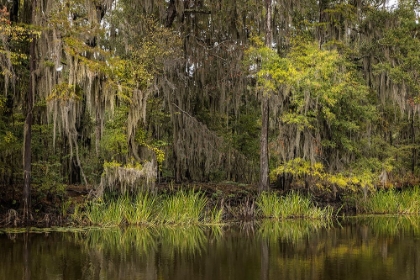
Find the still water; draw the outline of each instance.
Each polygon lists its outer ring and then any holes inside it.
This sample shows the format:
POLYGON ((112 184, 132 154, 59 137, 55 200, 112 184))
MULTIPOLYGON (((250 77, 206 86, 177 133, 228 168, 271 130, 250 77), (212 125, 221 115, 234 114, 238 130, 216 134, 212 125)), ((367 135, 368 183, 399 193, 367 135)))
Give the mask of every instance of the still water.
POLYGON ((264 279, 355 279, 359 280, 368 279, 420 279, 420 219, 383 217, 377 218, 354 219, 332 224, 303 221, 268 222, 211 228, 190 227, 180 228, 157 228, 93 229, 75 232, 0 233, 0 280, 30 279, 34 280, 83 279, 89 280, 98 279, 171 279, 175 280, 230 279, 247 280, 264 279))

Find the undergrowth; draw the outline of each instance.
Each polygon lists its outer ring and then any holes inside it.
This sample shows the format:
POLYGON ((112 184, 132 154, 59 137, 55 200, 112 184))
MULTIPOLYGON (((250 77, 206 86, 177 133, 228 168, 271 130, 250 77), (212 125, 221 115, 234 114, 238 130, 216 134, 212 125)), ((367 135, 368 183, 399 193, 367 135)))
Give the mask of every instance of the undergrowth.
POLYGON ((327 207, 323 209, 318 207, 314 206, 310 199, 299 194, 295 192, 289 194, 285 196, 279 196, 275 193, 266 192, 261 194, 257 199, 256 203, 261 215, 265 218, 277 219, 278 220, 282 219, 295 218, 318 219, 330 218, 333 212, 331 207, 327 207))
POLYGON ((381 190, 372 194, 371 196, 365 199, 361 198, 358 202, 358 212, 362 214, 396 214, 400 215, 403 214, 405 215, 420 214, 420 187, 416 187, 410 190, 398 191, 394 189, 386 190, 381 190))
MULTIPOLYGON (((225 215, 223 203, 216 206, 212 206, 209 200, 203 193, 192 190, 180 190, 172 194, 156 195, 145 192, 141 192, 133 197, 126 195, 112 199, 91 201, 86 207, 84 211, 77 210, 73 215, 73 219, 75 222, 104 227, 124 225, 208 225, 223 224, 225 215)), ((255 199, 255 209, 252 213, 254 219, 260 217, 280 220, 281 219, 297 218, 312 219, 323 219, 332 217, 332 207, 321 208, 314 206, 310 199, 297 193, 292 193, 285 196, 279 196, 274 193, 262 193, 255 199)))

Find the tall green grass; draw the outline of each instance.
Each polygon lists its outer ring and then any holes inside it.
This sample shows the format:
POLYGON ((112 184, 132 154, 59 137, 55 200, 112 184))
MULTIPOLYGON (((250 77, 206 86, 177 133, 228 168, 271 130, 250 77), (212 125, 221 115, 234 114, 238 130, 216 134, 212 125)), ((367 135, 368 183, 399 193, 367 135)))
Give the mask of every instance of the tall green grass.
POLYGON ((164 224, 197 224, 204 218, 203 215, 207 202, 207 199, 200 193, 192 190, 188 191, 180 190, 175 193, 174 195, 163 198, 160 202, 160 210, 157 216, 157 221, 164 224))
POLYGON ((85 222, 95 226, 108 227, 118 226, 122 224, 130 224, 134 225, 147 224, 152 224, 154 220, 153 212, 156 204, 156 199, 147 193, 140 193, 133 198, 129 197, 128 195, 106 201, 101 200, 91 201, 86 207, 85 211, 76 210, 72 217, 75 222, 81 223, 85 222))
POLYGON ((412 189, 399 192, 392 189, 388 190, 382 190, 375 193, 371 196, 366 199, 361 199, 358 204, 359 212, 366 214, 399 214, 397 215, 405 214, 409 215, 414 214, 420 214, 420 188, 417 187, 412 189))
POLYGON ((224 208, 222 204, 220 208, 219 208, 216 206, 212 208, 207 211, 204 217, 204 221, 203 222, 208 225, 219 225, 223 223, 223 220, 224 208))
MULTIPOLYGON (((133 198, 128 196, 124 196, 112 200, 91 202, 86 208, 84 212, 76 211, 73 217, 74 221, 84 221, 88 224, 103 227, 109 227, 122 225, 212 225, 221 224, 224 212, 223 205, 210 208, 208 200, 203 193, 192 190, 180 190, 170 195, 154 195, 147 193, 140 193, 133 198)), ((313 205, 309 198, 301 196, 297 193, 292 193, 284 197, 280 197, 273 193, 263 193, 256 199, 256 205, 259 212, 264 218, 281 219, 294 218, 317 219, 328 218, 332 216, 332 208, 328 207, 322 209, 313 205)))
MULTIPOLYGON (((125 214, 127 210, 127 198, 121 198, 115 201, 111 201, 108 203, 104 203, 103 201, 99 201, 91 202, 87 207, 86 211, 83 212, 85 216, 91 225, 95 225, 103 227, 109 227, 116 226, 120 225, 123 221, 125 214)), ((83 213, 78 213, 82 215, 83 213)))
POLYGON ((127 210, 126 215, 127 223, 133 225, 147 224, 151 224, 155 222, 155 218, 153 214, 154 209, 157 204, 157 201, 155 197, 148 193, 140 192, 135 198, 131 205, 127 205, 127 210))
POLYGON ((287 195, 283 197, 280 197, 274 193, 267 192, 260 194, 256 201, 258 209, 264 218, 268 218, 277 219, 298 218, 317 219, 330 218, 332 215, 332 208, 328 207, 322 209, 313 205, 309 198, 305 197, 294 192, 287 195))
POLYGON ((125 196, 105 201, 101 200, 90 202, 84 211, 77 209, 73 215, 73 221, 103 227, 109 227, 118 226, 123 224, 130 225, 154 225, 163 224, 167 225, 204 224, 218 224, 222 223, 223 207, 219 208, 208 209, 207 205, 208 203, 207 199, 201 192, 187 191, 181 190, 172 195, 158 196, 143 192, 140 193, 134 197, 125 196))

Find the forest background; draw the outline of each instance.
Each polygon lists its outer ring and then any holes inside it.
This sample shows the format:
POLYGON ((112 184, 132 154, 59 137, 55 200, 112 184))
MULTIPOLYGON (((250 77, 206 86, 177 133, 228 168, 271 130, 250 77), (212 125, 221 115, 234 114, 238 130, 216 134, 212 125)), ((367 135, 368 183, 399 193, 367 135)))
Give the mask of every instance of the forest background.
POLYGON ((404 187, 418 184, 419 166, 418 153, 420 72, 419 1, 402 0, 392 4, 384 0, 321 1, 189 0, 1 0, 0 21, 0 89, 0 184, 3 191, 16 192, 23 190, 23 202, 16 202, 28 212, 31 192, 44 197, 61 195, 68 185, 81 185, 101 191, 117 189, 123 192, 154 188, 156 183, 231 182, 256 185, 262 191, 274 186, 287 190, 293 188, 317 189, 336 197, 337 193, 349 192, 366 194, 379 188, 404 187))

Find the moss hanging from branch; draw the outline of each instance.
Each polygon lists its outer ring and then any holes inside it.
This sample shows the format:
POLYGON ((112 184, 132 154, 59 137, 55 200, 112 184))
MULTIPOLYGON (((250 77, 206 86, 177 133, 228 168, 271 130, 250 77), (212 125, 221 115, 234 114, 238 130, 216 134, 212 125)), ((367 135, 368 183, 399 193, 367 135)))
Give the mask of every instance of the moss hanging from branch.
POLYGON ((184 111, 175 104, 172 104, 175 110, 179 113, 178 117, 182 118, 183 127, 178 131, 174 147, 177 158, 175 169, 178 174, 176 174, 177 180, 189 180, 198 181, 214 179, 219 179, 213 177, 229 178, 246 181, 252 180, 249 176, 253 173, 252 168, 245 156, 240 153, 236 150, 229 147, 222 137, 217 136, 216 133, 208 129, 206 125, 202 123, 185 111, 184 111))
POLYGON ((141 190, 153 190, 155 183, 157 168, 155 162, 147 162, 141 165, 128 165, 124 166, 116 162, 106 162, 104 165, 104 170, 102 174, 99 188, 97 190, 97 195, 102 196, 107 191, 116 191, 121 194, 130 193, 137 193, 141 190))

